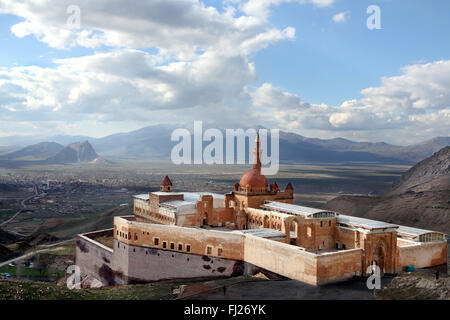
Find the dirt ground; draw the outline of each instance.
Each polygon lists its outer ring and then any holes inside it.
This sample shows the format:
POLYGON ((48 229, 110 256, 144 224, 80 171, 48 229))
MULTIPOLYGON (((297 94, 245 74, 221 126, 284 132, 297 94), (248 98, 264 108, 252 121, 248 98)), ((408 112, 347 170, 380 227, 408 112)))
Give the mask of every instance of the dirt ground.
MULTIPOLYGON (((356 279, 338 283, 320 286, 313 286, 294 280, 269 280, 249 282, 243 282, 231 285, 227 287, 224 294, 223 287, 214 291, 193 296, 186 299, 201 300, 375 300, 376 298, 373 291, 368 289, 366 285, 366 280, 360 279, 356 279)), ((385 276, 382 280, 382 286, 387 286, 393 278, 385 276)))

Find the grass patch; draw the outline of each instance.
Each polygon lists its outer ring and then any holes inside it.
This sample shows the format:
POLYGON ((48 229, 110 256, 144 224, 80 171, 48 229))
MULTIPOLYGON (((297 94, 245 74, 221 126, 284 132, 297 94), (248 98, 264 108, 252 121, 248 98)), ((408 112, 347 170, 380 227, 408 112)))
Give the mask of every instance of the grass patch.
POLYGON ((15 210, 10 210, 6 211, 0 211, 0 216, 11 216, 15 214, 18 210, 17 211, 15 210))
POLYGON ((72 247, 66 246, 68 247, 59 247, 55 249, 46 251, 44 252, 52 255, 71 256, 75 256, 76 254, 76 250, 75 246, 70 246, 72 247))
POLYGON ((182 284, 190 283, 195 281, 171 281, 113 287, 94 289, 88 289, 70 290, 65 286, 58 286, 53 283, 49 283, 9 280, 7 281, 0 281, 0 300, 152 300, 171 299, 175 297, 172 293, 174 288, 182 284))
POLYGON ((96 211, 106 211, 116 207, 116 205, 112 204, 92 204, 92 208, 96 211))

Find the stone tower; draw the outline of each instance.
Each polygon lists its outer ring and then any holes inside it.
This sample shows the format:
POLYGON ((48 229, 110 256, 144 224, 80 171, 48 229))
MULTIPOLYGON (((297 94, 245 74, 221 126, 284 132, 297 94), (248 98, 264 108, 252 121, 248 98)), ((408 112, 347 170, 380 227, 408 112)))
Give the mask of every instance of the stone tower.
POLYGON ((167 176, 165 176, 160 185, 160 191, 163 192, 172 192, 173 188, 173 185, 169 177, 167 176))

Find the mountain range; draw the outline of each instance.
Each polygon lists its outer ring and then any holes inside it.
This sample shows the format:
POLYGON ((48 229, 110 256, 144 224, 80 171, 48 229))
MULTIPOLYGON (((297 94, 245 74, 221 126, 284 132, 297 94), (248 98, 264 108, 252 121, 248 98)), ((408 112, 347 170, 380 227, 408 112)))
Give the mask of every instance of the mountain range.
POLYGON ((65 147, 55 142, 43 142, 29 146, 13 152, 0 156, 0 160, 19 161, 23 162, 26 161, 30 163, 43 164, 60 164, 75 163, 99 161, 100 158, 88 141, 78 142, 70 144, 65 147))
MULTIPOLYGON (((442 148, 450 145, 450 137, 439 137, 409 146, 397 146, 381 142, 376 143, 366 142, 357 142, 341 138, 327 139, 309 138, 293 133, 280 131, 280 161, 287 163, 309 163, 313 162, 328 163, 357 162, 394 163, 403 164, 413 164, 427 157, 442 148)), ((174 127, 162 125, 156 125, 125 133, 119 133, 100 138, 94 138, 83 136, 62 136, 25 138, 29 140, 24 140, 17 136, 5 138, 0 138, 0 145, 9 146, 15 145, 15 152, 4 153, 0 158, 5 159, 47 159, 62 151, 62 144, 68 144, 83 140, 89 141, 95 151, 103 157, 129 159, 170 159, 171 150, 176 143, 171 141, 171 137, 174 127), (20 149, 18 146, 33 142, 37 144, 20 149), (44 139, 51 142, 42 143, 33 139, 44 139)), ((64 157, 73 157, 67 154, 73 152, 68 149, 64 157)))

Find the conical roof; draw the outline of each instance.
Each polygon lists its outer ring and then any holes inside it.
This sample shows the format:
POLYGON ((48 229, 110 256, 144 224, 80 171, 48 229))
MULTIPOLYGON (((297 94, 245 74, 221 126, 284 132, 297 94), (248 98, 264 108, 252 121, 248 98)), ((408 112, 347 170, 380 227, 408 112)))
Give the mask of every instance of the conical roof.
POLYGON ((173 186, 171 181, 169 177, 166 175, 162 181, 161 184, 163 186, 173 186))

